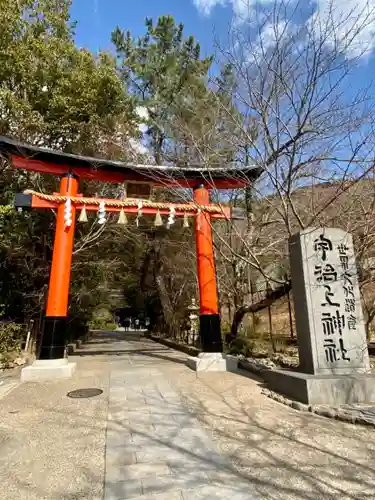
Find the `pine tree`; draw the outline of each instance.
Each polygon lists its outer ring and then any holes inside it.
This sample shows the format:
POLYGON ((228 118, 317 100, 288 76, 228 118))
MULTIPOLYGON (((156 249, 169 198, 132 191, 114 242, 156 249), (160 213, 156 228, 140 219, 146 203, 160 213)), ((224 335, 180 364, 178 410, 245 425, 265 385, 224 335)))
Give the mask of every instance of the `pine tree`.
POLYGON ((204 96, 207 90, 207 73, 213 61, 212 57, 201 58, 200 51, 200 46, 192 36, 185 38, 184 33, 184 27, 181 23, 177 26, 172 16, 160 16, 155 26, 151 19, 146 19, 146 34, 135 41, 129 31, 125 33, 118 28, 113 32, 112 37, 120 63, 122 77, 130 92, 136 96, 139 105, 146 107, 149 115, 148 126, 148 133, 156 163, 175 160, 169 153, 174 136, 171 126, 183 104, 193 102, 197 95, 204 96))

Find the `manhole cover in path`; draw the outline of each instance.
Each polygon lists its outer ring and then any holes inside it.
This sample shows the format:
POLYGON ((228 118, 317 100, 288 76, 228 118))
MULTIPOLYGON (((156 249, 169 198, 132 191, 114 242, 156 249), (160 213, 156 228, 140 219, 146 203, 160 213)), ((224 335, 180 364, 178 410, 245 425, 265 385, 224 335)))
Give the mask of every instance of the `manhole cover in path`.
POLYGON ((73 398, 89 398, 97 396, 103 393, 103 391, 99 389, 95 388, 83 388, 85 389, 80 389, 72 391, 67 394, 68 397, 73 398))

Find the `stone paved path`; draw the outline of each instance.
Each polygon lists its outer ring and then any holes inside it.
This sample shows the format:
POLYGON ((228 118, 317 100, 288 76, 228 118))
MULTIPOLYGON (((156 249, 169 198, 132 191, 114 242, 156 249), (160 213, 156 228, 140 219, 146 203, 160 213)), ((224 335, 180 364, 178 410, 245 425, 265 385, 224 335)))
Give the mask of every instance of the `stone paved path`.
POLYGON ((42 383, 22 383, 0 396, 0 500, 123 500, 130 498, 141 500, 231 499, 255 500, 373 500, 375 496, 375 430, 364 426, 356 426, 298 411, 280 404, 261 394, 263 384, 257 378, 231 373, 208 373, 198 376, 185 366, 185 355, 129 332, 114 332, 97 335, 72 358, 77 364, 77 370, 72 379, 42 383), (84 388, 100 388, 104 393, 89 399, 72 399, 66 396, 69 391, 84 388))
MULTIPOLYGON (((161 371, 155 367, 155 359, 129 355, 122 365, 112 371, 110 383, 108 423, 106 445, 105 500, 140 499, 190 500, 207 499, 255 500, 260 498, 251 483, 240 477, 230 465, 217 451, 210 436, 201 426, 197 419, 183 404, 178 394, 161 371)), ((134 355, 141 347, 139 342, 128 342, 128 348, 134 348, 134 355)), ((150 348, 149 342, 142 346, 150 348)))

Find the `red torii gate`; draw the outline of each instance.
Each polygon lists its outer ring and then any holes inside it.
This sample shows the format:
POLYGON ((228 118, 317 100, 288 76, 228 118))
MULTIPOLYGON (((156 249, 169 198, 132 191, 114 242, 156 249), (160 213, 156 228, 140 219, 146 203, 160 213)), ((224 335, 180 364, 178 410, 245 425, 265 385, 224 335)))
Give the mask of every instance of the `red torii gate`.
POLYGON ((20 143, 6 137, 0 137, 0 153, 7 157, 14 168, 61 176, 60 192, 50 195, 29 191, 16 195, 15 206, 24 209, 57 209, 57 217, 53 253, 45 318, 37 364, 42 368, 64 364, 71 267, 76 210, 97 211, 99 206, 104 206, 107 212, 120 212, 136 214, 141 210, 144 215, 166 214, 178 217, 194 216, 197 262, 197 269, 200 298, 200 338, 203 352, 218 353, 222 352, 222 345, 219 308, 211 227, 211 219, 226 219, 233 218, 233 209, 209 203, 209 189, 232 189, 246 186, 261 174, 260 170, 252 167, 241 168, 235 167, 216 168, 178 167, 151 165, 134 165, 121 162, 68 154, 20 143), (127 198, 123 200, 91 198, 86 198, 78 192, 79 179, 85 179, 126 184, 128 189, 127 196, 133 191, 149 194, 152 187, 187 187, 193 189, 193 202, 184 204, 174 203, 156 203, 146 199, 127 198), (67 201, 68 199, 70 218, 66 220, 67 201))

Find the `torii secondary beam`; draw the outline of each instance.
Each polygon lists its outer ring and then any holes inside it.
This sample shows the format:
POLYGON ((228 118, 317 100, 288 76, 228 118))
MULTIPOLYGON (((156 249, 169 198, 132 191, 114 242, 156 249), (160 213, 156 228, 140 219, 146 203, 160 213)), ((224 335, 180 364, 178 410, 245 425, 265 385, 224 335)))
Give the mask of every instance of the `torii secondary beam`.
MULTIPOLYGON (((207 202, 203 204, 196 203, 175 203, 171 202, 167 203, 153 202, 148 200, 128 199, 122 200, 106 198, 96 198, 84 197, 81 193, 69 198, 77 210, 83 210, 97 212, 102 201, 105 205, 106 212, 119 212, 122 210, 126 213, 133 214, 137 214, 140 200, 142 203, 142 213, 145 215, 154 215, 158 212, 162 215, 168 215, 172 207, 176 217, 183 217, 185 214, 189 216, 195 216, 200 212, 207 212, 214 219, 225 219, 238 218, 238 211, 234 213, 233 208, 225 205, 211 204, 207 202), (237 217, 234 216, 237 212, 237 217)), ((68 197, 60 193, 55 193, 51 195, 36 192, 31 190, 28 190, 21 194, 17 194, 15 200, 14 204, 16 208, 29 209, 58 209, 60 205, 65 203, 68 197)))

